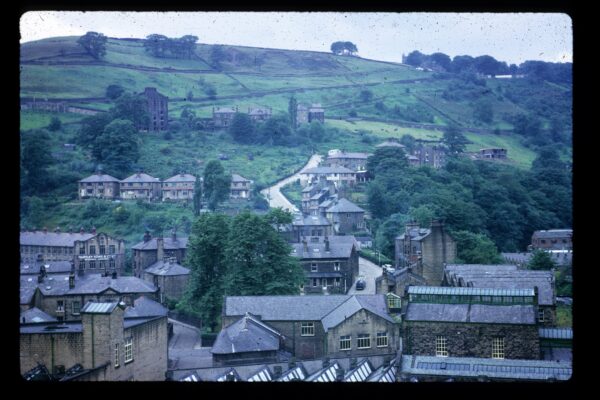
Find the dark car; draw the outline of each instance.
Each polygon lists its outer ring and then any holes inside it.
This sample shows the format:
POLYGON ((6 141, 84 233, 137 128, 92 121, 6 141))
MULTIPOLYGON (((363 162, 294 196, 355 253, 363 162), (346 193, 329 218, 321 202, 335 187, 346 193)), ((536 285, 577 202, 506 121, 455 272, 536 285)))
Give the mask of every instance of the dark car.
POLYGON ((359 279, 356 283, 356 290, 364 290, 366 286, 366 284, 365 280, 359 279))

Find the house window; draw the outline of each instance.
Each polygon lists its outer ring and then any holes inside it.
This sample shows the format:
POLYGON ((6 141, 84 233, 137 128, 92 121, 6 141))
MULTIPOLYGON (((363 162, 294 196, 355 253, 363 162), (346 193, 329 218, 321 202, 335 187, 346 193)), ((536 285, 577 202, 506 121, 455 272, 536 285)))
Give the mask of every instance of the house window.
POLYGON ((334 286, 339 287, 341 282, 341 278, 340 277, 336 277, 334 281, 334 286))
POLYGON ((72 304, 72 314, 75 315, 79 315, 80 313, 81 304, 80 301, 73 301, 72 304))
POLYGON ((401 307, 401 298, 397 296, 393 295, 388 295, 387 298, 388 304, 388 308, 391 309, 400 309, 401 307))
POLYGON ((90 255, 94 255, 95 253, 95 247, 94 245, 90 245, 89 248, 89 253, 90 255))
POLYGON ((340 262, 334 262, 334 271, 340 271, 340 262))
POLYGON ((119 350, 119 344, 117 343, 114 348, 114 365, 115 367, 119 367, 120 363, 119 350))
POLYGON ((106 252, 105 245, 100 245, 99 248, 99 254, 103 255, 107 253, 106 252))
POLYGON ((124 347, 125 353, 125 357, 124 362, 127 363, 133 361, 133 339, 134 338, 130 337, 125 339, 125 343, 124 347))
POLYGON ((309 322, 305 323, 301 323, 301 336, 314 336, 314 323, 312 322, 309 322))
POLYGON ((313 278, 312 281, 312 285, 313 287, 317 287, 317 278, 313 278))
POLYGON ((109 254, 115 254, 115 245, 109 245, 109 254))
POLYGON ((82 245, 79 249, 79 254, 81 255, 85 255, 85 247, 83 246, 82 245))
POLYGON ((360 349, 370 348, 371 346, 370 338, 370 334, 359 334, 358 337, 357 344, 357 348, 360 349))
POLYGON ((538 321, 540 322, 544 322, 545 320, 545 314, 543 309, 539 310, 538 311, 538 321))
POLYGON ((351 349, 351 336, 349 335, 345 336, 341 336, 340 339, 340 344, 339 344, 341 352, 342 351, 346 351, 351 349))
POLYGON ((388 339, 387 332, 381 332, 377 333, 376 343, 377 347, 387 347, 388 345, 388 339))
POLYGON ((104 262, 106 261, 99 261, 99 267, 101 270, 105 270, 106 263, 104 262))
POLYGON ((94 260, 90 260, 92 261, 89 261, 89 269, 94 269, 96 268, 96 264, 94 260))
POLYGON ((109 262, 109 268, 114 270, 115 268, 115 261, 114 259, 110 259, 109 262))
POLYGON ((447 340, 447 338, 443 336, 437 336, 436 339, 436 356, 439 357, 448 357, 447 340))
POLYGON ((318 271, 318 267, 316 263, 311 263, 311 272, 316 272, 318 271))
POLYGON ((499 359, 504 359, 504 338, 502 337, 494 337, 492 341, 492 358, 499 359))
POLYGON ((59 312, 64 312, 64 301, 60 300, 58 300, 57 303, 57 307, 56 311, 59 312))

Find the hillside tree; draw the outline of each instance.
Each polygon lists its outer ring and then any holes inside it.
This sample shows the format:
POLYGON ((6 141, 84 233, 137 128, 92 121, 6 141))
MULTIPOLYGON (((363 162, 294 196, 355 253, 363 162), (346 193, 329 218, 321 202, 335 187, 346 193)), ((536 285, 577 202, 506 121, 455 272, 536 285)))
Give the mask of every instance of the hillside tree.
POLYGON ((467 231, 458 231, 456 232, 452 232, 451 236, 455 240, 457 249, 457 257, 461 263, 470 264, 500 264, 502 260, 496 246, 489 237, 482 234, 478 234, 467 231))
POLYGON ((207 163, 204 172, 204 197, 207 199, 209 208, 214 211, 219 203, 227 199, 230 193, 231 175, 226 174, 222 164, 217 160, 212 160, 207 163))
POLYGON ((196 180, 194 185, 193 204, 193 208, 194 214, 195 216, 199 216, 202 208, 202 183, 201 178, 200 176, 196 176, 196 180))
POLYGON ((253 122, 248 114, 244 113, 235 113, 235 114, 228 129, 228 132, 237 143, 249 144, 254 143, 256 139, 255 134, 255 127, 253 122))
POLYGON ((290 120, 290 125, 292 130, 295 130, 297 125, 297 106, 298 104, 296 98, 292 95, 289 100, 288 105, 288 112, 290 120))
POLYGON ((26 183, 24 188, 22 188, 25 193, 36 193, 44 191, 50 175, 47 168, 53 164, 53 159, 49 151, 51 144, 49 134, 45 129, 28 131, 23 135, 22 142, 21 161, 26 183))
POLYGON ((455 156, 456 155, 464 152, 466 146, 469 142, 467 138, 460 131, 458 126, 454 123, 450 123, 446 128, 444 132, 442 141, 448 149, 451 156, 455 156))
POLYGON ((114 106, 110 111, 114 119, 126 119, 132 122, 136 129, 143 129, 148 127, 149 113, 148 115, 147 103, 146 99, 142 96, 127 93, 120 96, 116 101, 114 106))
POLYGON ((110 84, 106 89, 106 97, 107 97, 112 100, 115 100, 125 92, 125 90, 122 86, 115 84, 110 84))
POLYGON ((106 47, 107 37, 101 33, 93 32, 87 32, 85 35, 80 37, 76 42, 83 47, 87 53, 91 55, 93 58, 98 59, 102 58, 106 53, 106 47))
POLYGON ((556 264, 552 258, 549 252, 537 249, 533 252, 532 256, 527 265, 527 268, 533 270, 550 270, 556 267, 556 264))
POLYGON ((124 175, 128 173, 132 170, 132 165, 136 163, 140 156, 137 139, 137 132, 132 122, 128 120, 120 119, 115 119, 105 127, 102 134, 95 139, 92 152, 96 162, 101 163, 108 174, 120 175, 124 175))

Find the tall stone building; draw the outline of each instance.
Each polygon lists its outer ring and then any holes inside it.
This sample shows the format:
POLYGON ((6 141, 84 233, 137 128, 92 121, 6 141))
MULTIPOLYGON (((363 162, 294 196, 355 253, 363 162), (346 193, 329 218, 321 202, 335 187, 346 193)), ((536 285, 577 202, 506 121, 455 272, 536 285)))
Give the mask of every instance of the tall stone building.
POLYGON ((41 255, 41 261, 69 261, 73 260, 74 254, 74 246, 76 241, 85 241, 95 236, 95 231, 91 232, 84 232, 83 228, 78 232, 61 232, 58 227, 54 232, 50 232, 46 229, 38 231, 20 231, 20 252, 21 262, 30 265, 38 261, 38 255, 41 255))
POLYGON ((332 224, 335 234, 348 234, 365 229, 365 222, 364 218, 365 210, 343 197, 338 200, 334 200, 332 205, 326 209, 326 217, 332 224))
POLYGON ((213 107, 213 123, 215 128, 227 128, 231 123, 235 115, 238 111, 237 107, 233 108, 231 107, 213 107))
POLYGON ((160 132, 168 129, 168 97, 159 93, 156 88, 150 87, 146 87, 143 93, 139 94, 146 99, 147 104, 148 120, 147 124, 144 128, 150 132, 160 132))
POLYGON ((251 194, 251 189, 253 181, 243 177, 243 176, 236 174, 232 174, 230 190, 230 198, 239 198, 248 199, 251 194))
POLYGON ((169 237, 161 237, 153 238, 148 231, 144 234, 143 241, 132 246, 133 254, 133 270, 135 276, 141 278, 145 269, 158 261, 162 261, 165 259, 174 258, 178 264, 183 264, 185 259, 188 240, 188 237, 178 237, 174 229, 169 237))
POLYGON ((125 258, 125 245, 124 240, 115 238, 103 233, 99 233, 91 238, 74 241, 74 259, 75 267, 80 274, 87 273, 97 273, 110 274, 115 273, 122 275, 125 258))
POLYGON ((456 243, 444 228, 444 223, 438 220, 432 220, 430 228, 419 228, 418 224, 413 222, 406 225, 406 229, 404 233, 396 237, 395 242, 395 264, 397 269, 409 267, 412 269, 412 273, 423 277, 429 285, 440 285, 443 279, 444 270, 444 264, 453 262, 456 256, 456 243))
MULTIPOLYGON (((429 144, 419 141, 415 147, 413 151, 413 155, 419 159, 419 165, 424 166, 426 165, 436 169, 438 169, 444 166, 446 162, 446 157, 445 148, 438 144, 429 144)), ((414 163, 409 159, 411 165, 414 163)))
POLYGON ((180 300, 182 297, 187 287, 190 275, 190 270, 178 264, 175 256, 155 262, 144 270, 143 279, 152 284, 159 289, 160 302, 164 304, 167 299, 174 300, 180 300))

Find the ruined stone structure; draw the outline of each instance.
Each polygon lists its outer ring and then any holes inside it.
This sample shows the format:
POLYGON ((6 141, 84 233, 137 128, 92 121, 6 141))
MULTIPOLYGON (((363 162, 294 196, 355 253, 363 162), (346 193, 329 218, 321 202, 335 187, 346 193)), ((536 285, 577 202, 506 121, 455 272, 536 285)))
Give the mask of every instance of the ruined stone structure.
POLYGON ((145 97, 147 104, 148 120, 147 125, 141 128, 149 131, 150 132, 158 132, 168 130, 168 97, 161 94, 154 87, 146 87, 144 91, 140 95, 145 97))

